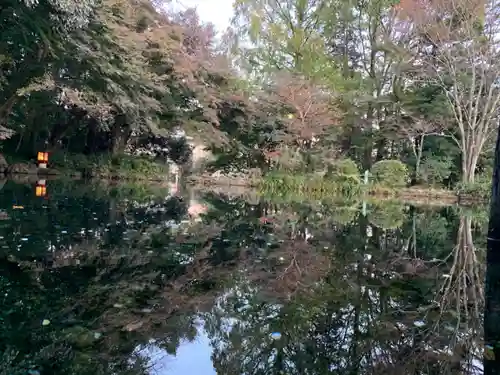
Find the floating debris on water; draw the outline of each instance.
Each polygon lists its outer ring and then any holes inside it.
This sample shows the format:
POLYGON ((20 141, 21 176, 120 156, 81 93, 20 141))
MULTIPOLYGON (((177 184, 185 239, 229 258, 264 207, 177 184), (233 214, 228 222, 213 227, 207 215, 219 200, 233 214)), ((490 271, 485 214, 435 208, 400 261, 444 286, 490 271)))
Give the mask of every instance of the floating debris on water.
POLYGON ((125 331, 131 332, 136 330, 142 327, 143 323, 144 322, 138 321, 140 322, 133 322, 126 325, 123 329, 125 331))

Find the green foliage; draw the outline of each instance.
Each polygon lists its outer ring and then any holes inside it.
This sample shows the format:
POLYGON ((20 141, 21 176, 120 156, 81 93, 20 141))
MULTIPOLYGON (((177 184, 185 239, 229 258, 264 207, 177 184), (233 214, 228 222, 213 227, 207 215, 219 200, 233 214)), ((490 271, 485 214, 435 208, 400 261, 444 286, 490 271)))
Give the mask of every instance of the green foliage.
POLYGON ((461 206, 459 205, 452 208, 456 213, 457 217, 461 217, 470 218, 471 222, 473 223, 474 227, 478 229, 484 233, 486 233, 488 227, 489 221, 489 209, 486 199, 481 205, 481 203, 473 205, 461 206))
POLYGON ((424 157, 421 163, 417 177, 419 182, 423 182, 432 186, 435 186, 443 183, 444 180, 450 178, 453 168, 453 159, 449 157, 441 157, 437 156, 435 157, 431 156, 424 157))
POLYGON ((336 206, 332 209, 331 216, 332 221, 338 224, 344 225, 348 225, 353 223, 356 219, 359 213, 359 207, 355 206, 335 205, 336 206))
POLYGON ((370 222, 375 226, 382 229, 395 229, 400 227, 403 225, 406 215, 405 211, 405 207, 402 203, 398 202, 381 202, 373 205, 368 214, 368 218, 370 222))
POLYGON ((273 197, 294 197, 290 200, 299 201, 314 199, 322 200, 325 199, 332 199, 335 197, 342 197, 348 200, 357 199, 362 193, 362 189, 357 176, 344 176, 342 180, 336 180, 323 177, 319 175, 294 175, 275 173, 270 173, 264 177, 260 183, 259 189, 264 196, 273 197))
POLYGON ((465 183, 461 182, 456 185, 455 190, 458 194, 474 199, 487 201, 491 198, 492 180, 492 172, 485 171, 485 172, 476 177, 475 181, 472 183, 465 183))
POLYGON ((335 178, 343 176, 355 176, 359 178, 360 172, 356 163, 351 159, 341 159, 335 161, 331 164, 328 167, 327 175, 335 178))
POLYGON ((305 162, 305 158, 299 150, 295 150, 288 148, 283 148, 280 153, 280 154, 274 161, 276 164, 276 169, 283 172, 292 172, 304 171, 306 167, 305 162))
POLYGON ((361 191, 361 182, 358 168, 356 164, 353 160, 349 159, 342 159, 336 161, 328 166, 326 177, 332 179, 335 183, 339 185, 343 195, 347 195, 348 196, 352 194, 352 192, 356 192, 356 194, 361 191))
MULTIPOLYGON (((170 18, 158 10, 154 1, 84 0, 75 5, 65 0, 48 0, 41 3, 9 0, 1 10, 2 29, 1 34, 2 54, 0 58, 0 124, 5 125, 17 132, 5 149, 29 157, 42 148, 56 150, 61 148, 71 153, 100 154, 104 153, 123 154, 130 146, 152 138, 166 139, 174 128, 184 128, 187 132, 202 131, 202 139, 220 142, 223 137, 217 127, 220 121, 217 103, 221 105, 240 90, 230 86, 231 71, 214 68, 213 59, 222 59, 210 46, 214 36, 210 25, 203 24, 193 10, 174 14, 170 18)), ((142 165, 126 165, 124 169, 150 169, 142 165)), ((162 153, 165 147, 150 147, 148 151, 162 153)), ((74 160, 74 164, 80 166, 86 162, 74 160)))
POLYGON ((52 168, 66 170, 70 171, 81 172, 91 167, 93 163, 90 157, 82 154, 73 154, 65 152, 57 151, 50 154, 49 159, 51 169, 52 168))
POLYGON ((314 0, 309 2, 292 0, 287 0, 282 4, 274 2, 267 2, 248 0, 237 0, 235 4, 235 15, 233 24, 239 35, 250 38, 253 42, 255 47, 240 50, 244 55, 249 68, 253 73, 261 75, 256 79, 263 79, 265 74, 277 69, 282 70, 291 69, 311 76, 331 78, 338 75, 338 70, 325 50, 324 42, 316 28, 324 26, 327 21, 331 11, 323 0, 314 0), (314 23, 315 27, 309 27, 314 23))
POLYGON ((408 170, 406 166, 401 161, 397 160, 381 160, 373 165, 371 172, 374 182, 383 185, 391 187, 405 187, 408 182, 408 170))
MULTIPOLYGON (((471 61, 463 61, 463 44, 480 42, 496 51, 498 41, 494 38, 468 34, 477 27, 468 18, 460 32, 452 33, 455 40, 452 48, 442 48, 429 40, 420 41, 421 30, 406 39, 397 33, 388 37, 384 31, 393 28, 391 15, 396 5, 404 11, 416 12, 395 1, 350 2, 315 0, 310 1, 294 0, 275 1, 249 0, 237 0, 234 7, 235 14, 233 21, 236 33, 234 40, 236 57, 252 81, 263 85, 276 72, 288 72, 308 77, 334 98, 342 113, 338 132, 329 131, 328 137, 320 137, 318 148, 334 150, 335 156, 341 155, 350 157, 363 169, 369 168, 376 159, 398 159, 413 167, 421 160, 414 176, 418 182, 434 186, 442 184, 450 187, 461 178, 461 160, 477 160, 479 156, 488 158, 486 151, 495 139, 491 135, 497 124, 488 117, 488 106, 486 96, 500 97, 500 92, 494 81, 480 82, 461 72, 471 72, 476 67, 467 65, 484 57, 482 49, 469 49, 471 61), (470 114, 458 113, 464 108, 473 108, 481 118, 488 119, 480 132, 465 124, 470 114), (416 54, 415 44, 444 55, 437 59, 433 54, 424 57, 416 54), (253 42, 250 48, 238 42, 249 39, 253 42), (486 101, 478 107, 477 96, 486 101), (410 70, 404 61, 410 61, 410 70), (380 61, 379 54, 385 57, 380 61)), ((498 9, 488 9, 488 20, 498 19, 498 9)), ((384 180, 383 184, 403 186, 408 182, 384 180)), ((455 11, 443 3, 439 12, 444 14, 455 11)), ((446 29, 447 17, 432 20, 446 29)), ((493 64, 488 67, 493 75, 500 69, 493 64)), ((296 107, 305 101, 303 97, 295 102, 296 107)), ((418 22, 410 26, 420 29, 418 22)))
POLYGON ((440 85, 425 84, 422 86, 414 86, 405 92, 404 101, 404 106, 415 115, 422 116, 427 119, 436 121, 446 119, 453 115, 445 92, 440 85))
MULTIPOLYGON (((427 69, 405 69, 401 61, 415 61, 412 37, 405 39, 380 34, 392 27, 388 14, 393 11, 394 1, 340 2, 291 0, 268 2, 260 0, 237 0, 234 5, 233 34, 228 33, 217 43, 212 25, 203 23, 195 10, 163 12, 164 4, 155 0, 83 0, 75 4, 68 0, 6 0, 1 9, 0 62, 0 138, 7 137, 2 128, 17 132, 0 145, 3 152, 30 158, 39 149, 64 150, 75 156, 55 159, 57 166, 67 162, 66 168, 106 174, 130 171, 152 175, 160 171, 142 158, 136 163, 120 156, 139 144, 147 146, 147 153, 165 156, 165 141, 174 129, 180 128, 217 150, 217 160, 209 167, 225 171, 258 168, 294 173, 308 173, 325 170, 330 161, 342 156, 348 158, 334 162, 327 172, 346 194, 359 182, 359 167, 366 169, 377 159, 399 159, 418 170, 417 181, 434 186, 444 184, 451 186, 461 178, 460 159, 472 149, 474 153, 482 153, 474 144, 488 149, 493 139, 470 133, 449 118, 459 118, 454 109, 471 107, 470 102, 451 107, 449 94, 452 81, 444 66, 436 71, 446 75, 446 79, 429 78, 427 69), (90 160, 77 154, 114 156, 90 160), (269 159, 268 152, 282 151, 279 157, 269 159), (239 44, 247 38, 253 41, 252 46, 239 44), (248 74, 235 74, 234 66, 248 74), (413 70, 418 79, 406 75, 413 70)), ((385 161, 372 170, 376 183, 397 188, 406 186, 401 166, 385 161)), ((471 87, 471 92, 483 94, 487 89, 471 87)), ((486 163, 486 156, 479 158, 479 170, 486 163)), ((429 41, 419 41, 424 49, 429 41)), ((472 83, 467 78, 462 88, 472 83)), ((460 67, 454 71, 469 71, 460 67)))
POLYGON ((117 177, 129 179, 161 179, 167 174, 168 170, 167 166, 155 161, 151 158, 126 155, 114 155, 105 154, 86 156, 82 154, 72 154, 61 152, 54 152, 50 158, 50 167, 69 173, 76 172, 91 176, 112 177, 117 177))

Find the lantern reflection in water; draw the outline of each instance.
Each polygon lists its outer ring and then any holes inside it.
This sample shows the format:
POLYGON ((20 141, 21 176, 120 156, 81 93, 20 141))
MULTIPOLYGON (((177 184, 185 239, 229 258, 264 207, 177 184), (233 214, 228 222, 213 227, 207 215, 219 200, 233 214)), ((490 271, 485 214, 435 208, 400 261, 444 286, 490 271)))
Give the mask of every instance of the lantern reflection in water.
POLYGON ((35 195, 38 197, 45 197, 47 193, 46 183, 45 180, 38 180, 35 189, 35 195))

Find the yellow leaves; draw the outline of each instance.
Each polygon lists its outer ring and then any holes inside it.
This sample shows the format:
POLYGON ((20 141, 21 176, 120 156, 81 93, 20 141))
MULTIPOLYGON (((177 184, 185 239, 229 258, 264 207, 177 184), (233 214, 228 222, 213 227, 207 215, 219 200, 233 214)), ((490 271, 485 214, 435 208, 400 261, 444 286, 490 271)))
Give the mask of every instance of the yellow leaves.
POLYGON ((289 45, 291 46, 292 50, 299 52, 301 51, 303 46, 305 46, 306 42, 305 37, 305 33, 303 29, 301 28, 295 28, 293 32, 292 36, 289 41, 289 45))
POLYGON ((261 19, 259 15, 255 12, 253 12, 250 17, 250 26, 249 31, 250 37, 253 42, 257 41, 259 38, 261 30, 261 19))

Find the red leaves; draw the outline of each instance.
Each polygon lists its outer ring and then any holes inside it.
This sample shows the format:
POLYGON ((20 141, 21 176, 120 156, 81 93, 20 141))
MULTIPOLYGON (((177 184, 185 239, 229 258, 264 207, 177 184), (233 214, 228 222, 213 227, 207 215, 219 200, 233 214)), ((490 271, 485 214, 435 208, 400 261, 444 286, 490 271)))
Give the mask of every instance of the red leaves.
POLYGON ((197 217, 208 212, 208 208, 206 205, 198 203, 194 203, 190 205, 188 209, 188 214, 192 217, 197 217))
POLYGON ((447 19, 449 15, 458 14, 477 15, 479 16, 484 15, 485 4, 486 4, 484 0, 460 0, 456 1, 444 0, 400 0, 398 4, 394 5, 393 9, 397 12, 398 18, 411 20, 414 23, 422 25, 424 24, 433 23, 439 19, 447 19))
POLYGON ((292 135, 300 137, 304 139, 310 139, 316 135, 320 135, 329 127, 338 124, 339 114, 337 109, 332 101, 333 94, 316 85, 311 81, 301 77, 293 76, 286 74, 282 74, 276 78, 275 91, 275 99, 278 103, 292 111, 292 113, 285 120, 288 126, 288 130, 292 135))
POLYGON ((259 218, 259 223, 262 224, 268 224, 272 223, 272 218, 266 217, 264 216, 259 218))
POLYGON ((182 43, 188 55, 196 56, 202 58, 207 58, 211 55, 215 40, 216 32, 213 24, 209 23, 203 23, 200 18, 195 8, 189 8, 181 12, 173 13, 169 16, 174 23, 180 25, 182 29, 182 34, 183 38, 182 43))
POLYGON ((275 159, 281 156, 281 151, 277 150, 273 151, 265 151, 263 152, 266 159, 266 160, 270 160, 275 159))

